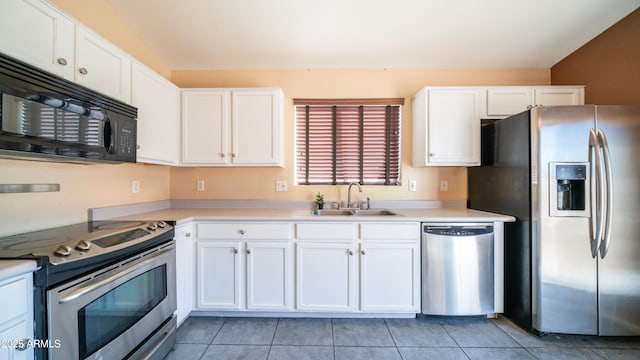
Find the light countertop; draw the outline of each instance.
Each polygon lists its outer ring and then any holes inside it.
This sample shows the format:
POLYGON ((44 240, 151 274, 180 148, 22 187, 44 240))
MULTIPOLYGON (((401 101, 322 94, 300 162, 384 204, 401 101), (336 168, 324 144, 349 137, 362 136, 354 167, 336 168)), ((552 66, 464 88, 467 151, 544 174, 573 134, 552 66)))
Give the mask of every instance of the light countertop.
POLYGON ((35 260, 0 260, 0 282, 16 276, 19 276, 31 272, 38 270, 37 264, 35 260))
POLYGON ((146 212, 120 217, 120 219, 133 220, 157 220, 174 221, 178 224, 193 221, 283 221, 298 222, 319 221, 374 222, 378 221, 401 222, 411 221, 426 222, 492 222, 496 221, 507 222, 515 221, 514 217, 463 208, 404 209, 388 209, 398 214, 398 216, 323 216, 313 215, 311 210, 272 208, 171 208, 154 211, 146 212))

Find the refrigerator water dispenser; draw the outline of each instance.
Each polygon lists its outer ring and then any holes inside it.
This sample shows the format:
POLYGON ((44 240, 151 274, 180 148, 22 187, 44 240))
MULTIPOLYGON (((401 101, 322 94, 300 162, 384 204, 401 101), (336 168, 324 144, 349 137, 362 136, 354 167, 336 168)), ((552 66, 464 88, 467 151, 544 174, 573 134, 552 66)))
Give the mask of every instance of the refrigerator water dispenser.
POLYGON ((550 216, 558 216, 589 217, 589 200, 588 163, 550 163, 550 216))

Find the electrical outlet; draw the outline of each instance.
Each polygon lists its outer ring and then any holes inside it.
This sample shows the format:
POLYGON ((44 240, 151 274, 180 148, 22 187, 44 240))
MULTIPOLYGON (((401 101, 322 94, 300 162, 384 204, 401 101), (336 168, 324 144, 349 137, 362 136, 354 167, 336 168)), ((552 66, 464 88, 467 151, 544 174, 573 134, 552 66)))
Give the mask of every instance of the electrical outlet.
POLYGON ((409 180, 408 185, 408 190, 412 192, 415 192, 417 189, 417 185, 416 180, 409 180))
POLYGON ((205 191, 205 181, 203 180, 197 180, 197 190, 198 192, 202 192, 205 191))
POLYGON ((287 181, 285 180, 277 180, 276 183, 276 192, 286 192, 287 190, 287 181))
POLYGON ((440 191, 443 192, 447 192, 448 190, 448 181, 446 180, 441 180, 440 183, 440 191))
POLYGON ((132 188, 131 186, 132 193, 139 193, 140 191, 140 181, 138 180, 133 180, 132 183, 132 188))

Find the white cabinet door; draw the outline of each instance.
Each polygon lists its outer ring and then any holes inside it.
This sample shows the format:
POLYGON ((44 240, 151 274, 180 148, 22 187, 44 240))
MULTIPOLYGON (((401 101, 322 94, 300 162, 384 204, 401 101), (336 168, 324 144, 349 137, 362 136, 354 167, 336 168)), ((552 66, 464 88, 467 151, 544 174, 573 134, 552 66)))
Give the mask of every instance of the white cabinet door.
POLYGON ((61 12, 44 1, 34 0, 5 0, 0 2, 0 34, 0 52, 1 52, 69 80, 74 80, 74 42, 75 26, 73 21, 61 12))
POLYGON ((282 113, 282 93, 280 89, 253 89, 191 89, 183 90, 182 94, 182 165, 193 166, 283 166, 282 113))
POLYGON ((427 88, 420 91, 413 100, 413 139, 414 143, 413 166, 470 166, 479 165, 480 159, 480 119, 483 112, 483 94, 480 88, 427 88))
POLYGON ((584 104, 584 87, 579 87, 549 86, 551 87, 535 87, 535 105, 542 106, 571 105, 580 105, 584 104))
POLYGON ((32 359, 34 355, 33 345, 22 350, 15 349, 16 341, 27 339, 33 339, 33 321, 34 317, 33 308, 33 273, 28 273, 23 275, 10 278, 0 282, 0 297, 2 304, 0 307, 0 341, 4 341, 0 347, 0 359, 32 359))
POLYGON ((109 96, 127 103, 131 103, 131 59, 128 54, 102 38, 77 24, 76 29, 75 58, 76 72, 75 76, 76 82, 90 88, 109 96))
POLYGON ((534 104, 534 89, 531 87, 493 87, 487 89, 487 117, 506 117, 524 111, 534 104))
POLYGON ((134 62, 132 66, 132 105, 138 108, 137 131, 137 140, 138 144, 137 155, 137 161, 142 162, 169 165, 179 165, 180 115, 179 111, 180 93, 179 88, 169 81, 140 63, 134 62))
POLYGON ((329 244, 331 243, 298 242, 296 253, 296 301, 298 310, 313 310, 339 312, 353 311, 354 281, 354 251, 352 243, 329 244))
POLYGON ((224 90, 182 90, 182 165, 226 165, 230 156, 227 152, 228 144, 229 113, 230 91, 224 90))
POLYGON ((420 255, 417 243, 394 243, 394 240, 389 240, 383 243, 360 243, 360 310, 364 312, 394 312, 398 311, 411 312, 419 312, 420 308, 420 255))
POLYGON ((247 295, 247 309, 252 310, 289 310, 291 307, 291 290, 292 286, 291 279, 291 246, 288 241, 278 242, 268 242, 254 241, 246 243, 247 295))
POLYGON ((176 253, 176 277, 177 299, 177 321, 179 325, 186 320, 194 307, 195 289, 195 261, 196 257, 195 248, 195 243, 193 233, 192 224, 179 225, 175 229, 176 253))
POLYGON ((0 339, 3 343, 0 347, 0 359, 5 360, 26 360, 33 359, 33 349, 32 347, 22 350, 18 350, 19 344, 15 343, 16 341, 23 340, 32 339, 33 335, 29 331, 29 320, 23 318, 19 321, 11 324, 5 328, 0 327, 0 339))
POLYGON ((584 104, 584 86, 498 86, 487 88, 486 94, 487 98, 487 103, 486 114, 482 117, 490 119, 493 118, 498 119, 507 117, 522 112, 533 106, 581 105, 584 104))
POLYGON ((282 94, 280 90, 234 89, 232 93, 232 102, 233 106, 232 113, 232 164, 237 165, 242 165, 246 166, 255 165, 263 166, 267 165, 282 166, 281 111, 282 94))
POLYGON ((239 309, 241 306, 241 288, 242 284, 241 277, 241 242, 203 241, 197 241, 197 307, 200 309, 239 309))

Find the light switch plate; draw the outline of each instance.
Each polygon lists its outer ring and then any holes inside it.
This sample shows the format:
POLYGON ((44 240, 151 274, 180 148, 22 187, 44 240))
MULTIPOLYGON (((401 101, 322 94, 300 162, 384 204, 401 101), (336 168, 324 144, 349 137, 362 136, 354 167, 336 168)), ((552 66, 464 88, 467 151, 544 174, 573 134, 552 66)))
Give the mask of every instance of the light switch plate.
POLYGON ((140 181, 138 180, 132 180, 132 193, 139 193, 140 191, 140 181))
POLYGON ((415 192, 417 189, 417 184, 416 180, 409 180, 408 185, 408 190, 411 192, 415 192))
POLYGON ((203 180, 197 180, 197 190, 198 192, 202 192, 205 191, 205 181, 203 180))
POLYGON ((276 183, 276 192, 286 192, 287 190, 287 181, 285 180, 277 180, 276 183))
POLYGON ((448 190, 448 181, 446 180, 441 180, 440 183, 440 191, 443 192, 447 192, 448 190))

